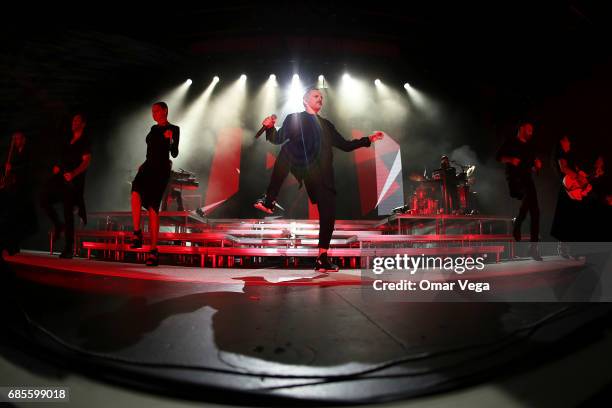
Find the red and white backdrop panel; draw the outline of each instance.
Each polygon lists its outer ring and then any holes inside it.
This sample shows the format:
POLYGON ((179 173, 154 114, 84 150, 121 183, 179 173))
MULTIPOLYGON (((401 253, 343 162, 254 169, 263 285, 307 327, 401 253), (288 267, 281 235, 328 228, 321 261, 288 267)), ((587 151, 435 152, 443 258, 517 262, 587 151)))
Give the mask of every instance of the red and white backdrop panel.
MULTIPOLYGON (((403 179, 402 174, 401 151, 399 144, 390 136, 386 134, 383 139, 374 143, 373 148, 367 149, 358 149, 354 151, 354 157, 358 181, 362 215, 368 214, 376 207, 378 215, 387 215, 391 213, 393 208, 404 205, 403 179)), ((366 134, 360 129, 352 129, 352 138, 361 138, 366 134)))
POLYGON ((243 129, 239 128, 226 128, 220 130, 218 134, 208 180, 206 187, 206 195, 204 209, 205 213, 211 211, 225 202, 239 191, 240 185, 240 172, 243 129))

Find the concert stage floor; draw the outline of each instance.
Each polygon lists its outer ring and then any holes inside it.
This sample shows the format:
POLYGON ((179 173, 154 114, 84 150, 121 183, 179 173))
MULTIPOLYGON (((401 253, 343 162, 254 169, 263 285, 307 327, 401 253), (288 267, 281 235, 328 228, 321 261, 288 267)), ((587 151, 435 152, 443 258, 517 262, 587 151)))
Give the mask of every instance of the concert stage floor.
MULTIPOLYGON (((23 340, 16 347, 58 365, 65 373, 79 372, 95 378, 170 395, 235 403, 247 400, 284 406, 300 401, 356 403, 382 401, 424 395, 515 375, 522 377, 577 349, 576 339, 586 339, 604 318, 609 326, 610 304, 510 303, 449 303, 371 302, 362 295, 363 283, 359 269, 321 275, 308 269, 165 267, 149 268, 142 265, 79 259, 63 260, 39 253, 27 252, 8 259, 16 278, 10 284, 11 292, 4 295, 3 319, 23 340)), ((546 273, 572 266, 557 258, 547 258, 542 262, 524 260, 491 265, 499 273, 512 274, 512 270, 546 273)), ((534 402, 517 383, 502 390, 524 403, 534 402)), ((568 393, 561 385, 556 397, 566 405, 585 396, 579 392, 568 393)), ((612 373, 607 373, 590 384, 600 386, 612 380, 612 373)), ((558 371, 549 377, 531 381, 555 382, 558 371)))
MULTIPOLYGON (((368 282, 364 281, 360 269, 342 269, 338 272, 322 273, 306 268, 280 268, 276 267, 260 268, 208 268, 162 265, 155 267, 148 267, 142 264, 101 261, 79 258, 67 260, 47 253, 32 251, 26 251, 7 259, 10 263, 21 268, 23 274, 34 279, 41 278, 40 270, 47 270, 59 273, 97 276, 156 281, 210 284, 240 284, 244 282, 250 285, 308 285, 323 286, 346 285, 362 285, 368 282)), ((553 274, 582 265, 581 261, 552 257, 546 257, 546 262, 536 262, 526 258, 513 261, 490 264, 479 274, 480 278, 510 277, 527 276, 533 277, 542 274, 553 274)))

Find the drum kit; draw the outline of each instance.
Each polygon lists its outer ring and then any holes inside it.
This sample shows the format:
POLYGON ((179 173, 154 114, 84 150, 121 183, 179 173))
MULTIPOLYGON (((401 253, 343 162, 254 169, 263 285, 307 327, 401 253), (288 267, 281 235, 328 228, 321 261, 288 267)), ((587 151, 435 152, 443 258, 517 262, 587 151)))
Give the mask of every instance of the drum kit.
POLYGON ((472 214, 476 212, 474 196, 476 193, 470 191, 475 183, 475 165, 462 165, 457 163, 460 170, 458 175, 454 166, 447 169, 438 169, 432 172, 431 178, 425 174, 412 173, 408 178, 417 184, 408 204, 392 210, 396 213, 407 213, 415 215, 458 214, 472 214))

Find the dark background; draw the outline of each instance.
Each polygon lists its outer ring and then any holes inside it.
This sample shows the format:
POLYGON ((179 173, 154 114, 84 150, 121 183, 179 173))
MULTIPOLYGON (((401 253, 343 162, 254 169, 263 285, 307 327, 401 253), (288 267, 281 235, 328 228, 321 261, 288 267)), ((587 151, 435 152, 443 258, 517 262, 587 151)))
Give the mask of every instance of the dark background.
MULTIPOLYGON (((187 98, 196 96, 213 75, 236 77, 245 71, 249 76, 249 84, 261 84, 271 72, 287 79, 297 68, 302 78, 315 80, 320 71, 338 76, 347 69, 366 78, 382 78, 398 89, 407 81, 438 102, 442 113, 434 120, 414 120, 401 129, 405 189, 408 196, 412 186, 406 178, 409 172, 435 168, 440 154, 467 146, 480 166, 478 176, 487 187, 481 190, 483 213, 513 214, 518 204, 508 197, 501 166, 493 161, 494 152, 505 137, 513 134, 517 119, 528 118, 535 122, 537 146, 547 158, 557 137, 565 133, 573 136, 587 155, 610 154, 611 73, 610 9, 586 2, 561 2, 554 5, 534 5, 527 2, 509 2, 486 6, 447 5, 431 2, 400 6, 378 4, 368 7, 342 2, 305 2, 226 2, 216 5, 187 6, 176 2, 146 6, 107 3, 85 4, 67 8, 56 5, 18 5, 3 21, 0 60, 1 83, 0 144, 3 159, 12 130, 24 129, 32 151, 36 188, 46 177, 72 112, 86 111, 94 140, 94 155, 86 186, 89 210, 127 209, 129 191, 122 175, 107 171, 114 157, 112 132, 121 121, 123 114, 190 77, 195 83, 187 98), (125 202, 110 205, 102 198, 125 188, 125 202)), ((545 237, 548 233, 558 188, 552 166, 547 162, 538 182, 545 237)), ((341 158, 336 170, 346 183, 339 187, 339 218, 357 217, 352 169, 341 158)), ((264 174, 256 187, 241 180, 241 191, 235 200, 247 207, 267 181, 264 174)), ((224 216, 248 216, 234 203, 218 213, 224 216)), ((42 247, 47 223, 41 221, 41 232, 30 245, 42 247)), ((205 181, 210 160, 204 157, 197 173, 205 181)), ((243 159, 267 150, 259 146, 257 152, 243 152, 243 159)), ((336 123, 346 136, 351 124, 336 123)), ((247 118, 253 128, 260 118, 247 118)))

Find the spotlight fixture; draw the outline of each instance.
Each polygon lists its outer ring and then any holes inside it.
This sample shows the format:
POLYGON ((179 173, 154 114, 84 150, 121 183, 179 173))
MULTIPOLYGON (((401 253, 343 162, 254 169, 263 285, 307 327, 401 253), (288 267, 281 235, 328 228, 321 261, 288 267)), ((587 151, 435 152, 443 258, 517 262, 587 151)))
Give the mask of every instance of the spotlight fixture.
POLYGON ((191 79, 187 79, 186 82, 187 85, 191 85, 193 81, 191 79))
POLYGON ((346 73, 344 73, 342 77, 344 81, 345 80, 350 80, 351 78, 350 74, 346 73))
POLYGON ((319 82, 320 81, 324 81, 324 77, 321 73, 318 77, 319 82))
POLYGON ((297 73, 293 75, 293 80, 295 81, 299 80, 299 76, 297 73))
POLYGON ((240 76, 240 80, 242 81, 246 81, 247 77, 245 74, 243 74, 240 76))
POLYGON ((272 80, 276 80, 276 78, 275 74, 270 74, 269 79, 272 80))
POLYGON ((374 82, 376 86, 380 86, 382 83, 380 79, 376 79, 374 82))
POLYGON ((214 76, 213 78, 213 82, 219 82, 219 80, 220 80, 218 76, 214 76))
POLYGON ((404 87, 407 91, 410 87, 409 83, 405 83, 404 86, 404 87))

